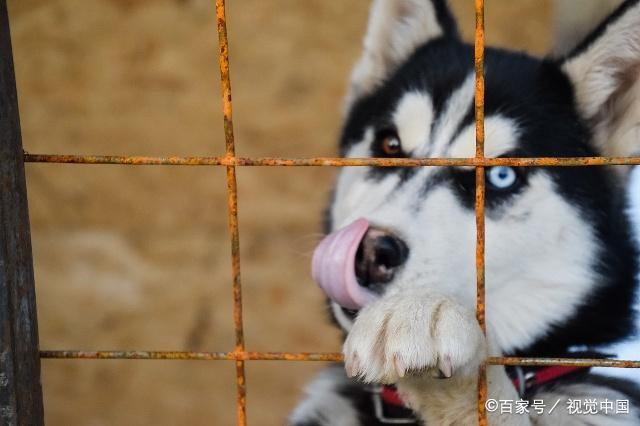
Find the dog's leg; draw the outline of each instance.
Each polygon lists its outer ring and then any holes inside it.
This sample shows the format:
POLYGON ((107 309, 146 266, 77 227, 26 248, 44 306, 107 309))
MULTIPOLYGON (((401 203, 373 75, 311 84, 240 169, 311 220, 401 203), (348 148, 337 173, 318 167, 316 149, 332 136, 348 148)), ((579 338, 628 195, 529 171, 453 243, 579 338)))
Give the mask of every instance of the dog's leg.
MULTIPOLYGON (((466 375, 454 375, 449 379, 415 378, 402 379, 397 383, 402 396, 413 409, 420 414, 427 424, 467 426, 477 424, 478 415, 477 406, 477 370, 473 373, 466 375)), ((490 398, 500 401, 507 401, 514 402, 520 399, 512 383, 507 376, 503 366, 491 366, 487 371, 488 387, 490 398)), ((500 414, 499 410, 488 412, 489 425, 528 426, 532 424, 528 416, 520 414, 500 414)))
MULTIPOLYGON (((428 290, 416 288, 392 291, 363 309, 358 316, 344 344, 345 365, 348 375, 358 377, 366 382, 397 384, 400 394, 406 403, 423 418, 426 424, 437 425, 460 425, 469 426, 477 423, 477 385, 478 367, 487 357, 487 345, 472 309, 468 309, 446 296, 428 290)), ((512 400, 520 399, 502 367, 491 367, 488 374, 490 398, 512 400)), ((530 425, 530 419, 521 415, 490 415, 491 425, 530 425)))

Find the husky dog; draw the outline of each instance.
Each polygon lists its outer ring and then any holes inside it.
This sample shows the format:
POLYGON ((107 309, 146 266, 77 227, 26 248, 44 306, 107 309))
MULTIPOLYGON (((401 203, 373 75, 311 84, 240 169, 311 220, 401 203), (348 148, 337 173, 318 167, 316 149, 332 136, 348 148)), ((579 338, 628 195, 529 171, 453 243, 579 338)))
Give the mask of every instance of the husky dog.
MULTIPOLYGON (((308 386, 306 398, 288 419, 294 426, 347 426, 393 424, 476 425, 478 368, 488 356, 615 357, 620 344, 634 339, 637 254, 625 208, 625 185, 630 172, 625 167, 486 168, 486 338, 475 316, 475 169, 466 167, 382 168, 342 168, 327 215, 327 236, 314 252, 313 277, 329 296, 332 315, 345 332, 344 364, 326 369, 308 386)), ((540 59, 517 52, 488 48, 486 52, 486 157, 557 157, 628 156, 640 153, 640 0, 627 0, 581 43, 559 57, 540 59)), ((446 0, 374 0, 362 56, 352 74, 340 147, 344 157, 462 158, 475 156, 473 47, 462 42, 446 0)), ((489 395, 501 408, 487 405, 491 425, 640 425, 640 392, 633 381, 607 376, 611 369, 487 367, 489 395)))

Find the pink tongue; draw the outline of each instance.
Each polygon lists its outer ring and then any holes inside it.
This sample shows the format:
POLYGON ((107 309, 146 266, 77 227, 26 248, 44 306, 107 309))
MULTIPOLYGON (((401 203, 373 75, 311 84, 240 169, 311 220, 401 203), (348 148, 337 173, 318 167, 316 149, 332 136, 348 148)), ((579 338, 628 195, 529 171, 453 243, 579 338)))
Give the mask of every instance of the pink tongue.
POLYGON ((369 226, 367 219, 359 219, 351 224, 325 237, 316 248, 312 260, 312 275, 317 284, 322 288, 329 298, 347 309, 358 309, 364 306, 375 298, 374 294, 358 284, 355 273, 355 260, 357 250, 369 226))

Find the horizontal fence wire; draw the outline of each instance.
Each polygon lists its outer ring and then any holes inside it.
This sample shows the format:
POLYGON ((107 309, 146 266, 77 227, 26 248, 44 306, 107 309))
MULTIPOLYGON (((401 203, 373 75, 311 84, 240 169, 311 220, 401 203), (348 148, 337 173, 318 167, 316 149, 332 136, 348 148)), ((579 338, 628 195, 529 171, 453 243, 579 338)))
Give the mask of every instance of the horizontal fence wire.
POLYGON ((564 366, 587 367, 631 368, 640 368, 640 361, 634 360, 600 359, 576 358, 547 358, 525 357, 493 357, 488 359, 488 363, 493 365, 516 366, 564 366))
POLYGON ((350 158, 328 157, 296 158, 261 157, 254 158, 246 157, 212 156, 176 156, 162 157, 140 156, 96 155, 32 154, 24 152, 24 161, 30 163, 84 164, 91 165, 162 166, 215 166, 238 167, 400 167, 443 167, 447 166, 456 167, 489 167, 502 166, 525 167, 574 167, 597 166, 631 166, 640 165, 640 157, 541 157, 523 158, 519 157, 509 158, 373 158, 350 158))
POLYGON ((268 361, 306 361, 339 362, 343 360, 342 354, 338 353, 306 353, 284 352, 203 352, 181 351, 76 351, 63 350, 59 351, 41 351, 41 358, 62 359, 92 359, 133 360, 137 359, 142 360, 171 360, 230 361, 228 360, 239 361, 259 360, 268 361))
MULTIPOLYGON (((343 362, 343 355, 339 353, 271 352, 204 352, 182 351, 138 351, 134 350, 116 351, 94 351, 44 350, 40 352, 40 358, 61 360, 70 359, 99 360, 156 360, 189 361, 285 361, 298 362, 302 361, 321 362, 343 362)), ((577 358, 509 357, 490 357, 486 363, 490 365, 517 366, 565 366, 588 367, 624 368, 640 368, 640 361, 632 360, 577 358)))

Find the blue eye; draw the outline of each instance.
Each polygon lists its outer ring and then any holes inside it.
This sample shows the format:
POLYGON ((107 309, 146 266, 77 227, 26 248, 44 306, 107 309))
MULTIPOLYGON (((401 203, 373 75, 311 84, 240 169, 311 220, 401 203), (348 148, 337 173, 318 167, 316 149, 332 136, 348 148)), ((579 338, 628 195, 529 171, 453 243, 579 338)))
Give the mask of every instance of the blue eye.
POLYGON ((511 188, 516 184, 518 180, 518 176, 516 171, 513 167, 499 166, 490 168, 487 173, 487 178, 490 185, 496 189, 502 190, 511 188))

